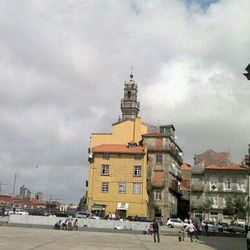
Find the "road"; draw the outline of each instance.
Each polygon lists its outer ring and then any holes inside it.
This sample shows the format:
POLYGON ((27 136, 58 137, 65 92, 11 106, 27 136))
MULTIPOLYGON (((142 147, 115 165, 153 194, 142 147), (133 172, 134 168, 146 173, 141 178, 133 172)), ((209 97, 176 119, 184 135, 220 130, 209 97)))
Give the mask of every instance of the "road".
POLYGON ((59 250, 78 250, 82 249, 91 250, 138 250, 143 249, 150 250, 154 249, 167 250, 233 250, 246 250, 246 239, 242 238, 218 237, 200 237, 200 241, 191 243, 187 237, 184 242, 178 242, 177 237, 173 236, 161 236, 161 241, 154 243, 151 235, 136 234, 116 233, 82 231, 60 231, 48 229, 28 228, 0 226, 0 249, 3 250, 59 250))

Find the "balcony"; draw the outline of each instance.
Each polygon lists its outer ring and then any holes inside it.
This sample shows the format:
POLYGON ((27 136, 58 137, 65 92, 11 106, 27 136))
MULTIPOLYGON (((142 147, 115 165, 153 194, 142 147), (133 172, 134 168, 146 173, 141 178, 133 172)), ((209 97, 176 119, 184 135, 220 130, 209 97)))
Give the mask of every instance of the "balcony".
POLYGON ((173 192, 180 193, 181 193, 180 186, 178 183, 179 183, 178 180, 172 179, 169 181, 169 186, 168 184, 169 189, 173 191, 173 192))

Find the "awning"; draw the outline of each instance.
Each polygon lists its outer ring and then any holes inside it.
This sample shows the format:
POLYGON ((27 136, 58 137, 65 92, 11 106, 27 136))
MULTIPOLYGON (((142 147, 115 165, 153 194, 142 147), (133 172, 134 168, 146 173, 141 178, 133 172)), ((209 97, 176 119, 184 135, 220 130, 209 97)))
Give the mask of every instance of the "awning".
POLYGON ((117 206, 117 210, 128 210, 129 203, 118 203, 117 206))
POLYGON ((98 211, 102 211, 106 209, 106 205, 100 204, 95 204, 92 206, 92 210, 98 211))

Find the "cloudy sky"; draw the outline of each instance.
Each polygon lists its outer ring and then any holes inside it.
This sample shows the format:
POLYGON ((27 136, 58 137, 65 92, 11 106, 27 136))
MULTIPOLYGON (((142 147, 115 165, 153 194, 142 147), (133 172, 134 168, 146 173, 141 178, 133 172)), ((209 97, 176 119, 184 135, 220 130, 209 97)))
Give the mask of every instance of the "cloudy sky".
POLYGON ((85 191, 84 183, 87 178, 87 151, 91 132, 110 132, 111 124, 117 121, 120 112, 120 101, 123 96, 123 82, 129 78, 130 66, 134 64, 134 78, 138 83, 141 106, 140 115, 144 121, 155 124, 174 124, 176 130, 177 142, 184 151, 184 160, 192 164, 193 156, 211 148, 217 151, 230 151, 232 161, 241 161, 247 152, 247 147, 250 142, 250 83, 242 74, 250 61, 250 36, 249 32, 250 16, 250 2, 246 0, 127 0, 62 0, 58 1, 40 0, 0 0, 0 180, 3 193, 13 193, 14 177, 17 173, 15 194, 19 192, 19 186, 24 185, 32 191, 32 195, 38 191, 42 191, 45 198, 59 199, 63 202, 78 202, 85 191))

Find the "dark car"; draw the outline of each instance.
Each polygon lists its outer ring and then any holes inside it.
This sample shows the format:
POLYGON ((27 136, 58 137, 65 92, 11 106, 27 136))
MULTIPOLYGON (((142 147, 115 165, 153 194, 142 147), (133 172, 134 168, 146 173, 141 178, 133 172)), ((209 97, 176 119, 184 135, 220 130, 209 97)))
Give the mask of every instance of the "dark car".
POLYGON ((29 211, 29 215, 40 216, 49 216, 50 214, 48 211, 44 210, 29 210, 28 213, 29 211))
POLYGON ((133 216, 129 216, 128 215, 127 220, 132 221, 147 222, 153 222, 153 220, 151 218, 147 217, 133 216))
POLYGON ((66 217, 73 216, 71 217, 75 218, 75 213, 71 212, 59 211, 61 212, 57 212, 55 213, 56 217, 66 217))

